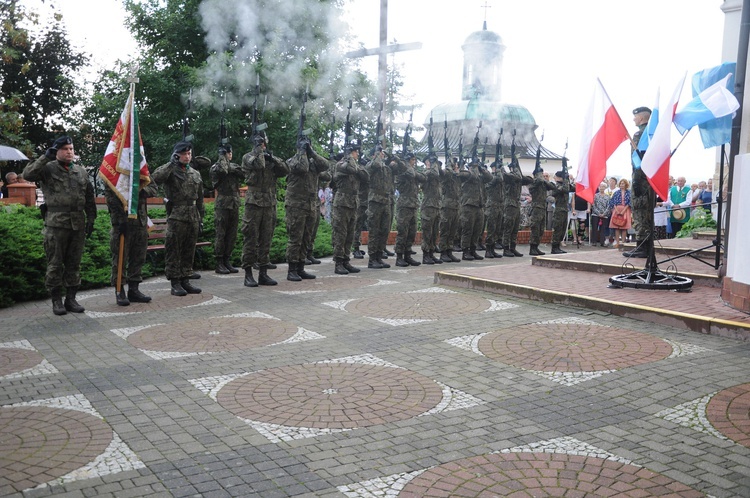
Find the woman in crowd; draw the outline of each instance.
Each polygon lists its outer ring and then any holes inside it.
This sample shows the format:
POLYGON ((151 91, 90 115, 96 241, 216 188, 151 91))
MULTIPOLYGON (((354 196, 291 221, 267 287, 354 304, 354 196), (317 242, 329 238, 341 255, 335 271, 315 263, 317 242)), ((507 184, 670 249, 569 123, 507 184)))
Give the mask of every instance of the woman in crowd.
POLYGON ((618 250, 622 250, 627 235, 627 231, 631 228, 632 214, 632 210, 631 197, 629 189, 630 185, 627 179, 623 178, 618 183, 619 189, 612 195, 609 205, 611 211, 610 228, 615 230, 615 236, 616 246, 618 250))
POLYGON ((595 194, 591 217, 591 245, 599 244, 603 247, 606 247, 608 242, 607 238, 609 227, 610 209, 609 205, 610 197, 606 195, 607 183, 601 183, 597 193, 595 194))

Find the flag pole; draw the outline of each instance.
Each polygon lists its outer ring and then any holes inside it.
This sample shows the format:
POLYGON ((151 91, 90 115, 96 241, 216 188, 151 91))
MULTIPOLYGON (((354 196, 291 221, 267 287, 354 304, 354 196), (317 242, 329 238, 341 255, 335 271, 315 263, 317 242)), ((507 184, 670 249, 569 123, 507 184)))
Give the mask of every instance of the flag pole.
POLYGON ((686 132, 682 137, 681 139, 672 151, 671 150, 670 157, 672 157, 681 144, 682 144, 686 137, 689 133, 692 128, 691 128, 686 131, 686 132))

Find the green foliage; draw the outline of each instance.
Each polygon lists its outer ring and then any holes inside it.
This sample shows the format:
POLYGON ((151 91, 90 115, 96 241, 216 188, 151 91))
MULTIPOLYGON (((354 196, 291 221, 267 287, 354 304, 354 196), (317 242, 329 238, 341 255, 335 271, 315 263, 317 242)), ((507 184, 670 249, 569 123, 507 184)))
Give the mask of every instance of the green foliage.
POLYGON ((38 208, 29 208, 18 205, 12 205, 0 210, 0 238, 3 242, 0 246, 0 264, 3 270, 0 274, 0 308, 9 306, 15 301, 24 301, 45 297, 44 279, 46 268, 46 259, 44 251, 42 234, 43 224, 38 208))
POLYGON ((716 229, 716 222, 713 218, 711 212, 701 207, 692 207, 690 218, 686 223, 684 223, 681 229, 676 235, 677 238, 683 238, 692 236, 693 231, 705 229, 716 229))

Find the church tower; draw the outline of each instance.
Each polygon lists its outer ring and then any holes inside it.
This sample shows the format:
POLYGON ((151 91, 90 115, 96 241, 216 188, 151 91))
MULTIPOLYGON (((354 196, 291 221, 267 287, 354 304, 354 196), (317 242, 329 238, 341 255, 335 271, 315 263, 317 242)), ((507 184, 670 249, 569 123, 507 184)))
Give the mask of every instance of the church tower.
POLYGON ((482 30, 470 34, 462 46, 464 54, 462 96, 462 100, 480 99, 494 101, 501 101, 502 62, 505 49, 501 38, 497 33, 487 30, 487 23, 484 21, 482 30))

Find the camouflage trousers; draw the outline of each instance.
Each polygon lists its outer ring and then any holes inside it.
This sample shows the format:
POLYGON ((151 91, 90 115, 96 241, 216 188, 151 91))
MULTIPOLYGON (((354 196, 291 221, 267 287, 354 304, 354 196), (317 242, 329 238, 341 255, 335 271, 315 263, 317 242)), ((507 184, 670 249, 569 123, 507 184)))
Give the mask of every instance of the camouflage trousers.
POLYGON ((251 268, 256 263, 262 265, 266 265, 270 263, 270 249, 277 218, 276 210, 276 206, 261 206, 246 204, 242 224, 242 231, 244 238, 241 265, 243 269, 251 268))
POLYGON ((635 232, 637 242, 644 240, 652 236, 654 230, 653 215, 653 211, 655 204, 655 198, 653 190, 649 188, 646 195, 636 196, 632 196, 632 226, 635 232))
POLYGON ((515 245, 517 241, 517 235, 519 228, 521 212, 519 206, 507 206, 505 210, 503 226, 503 246, 508 248, 515 245))
POLYGON ((239 209, 215 209, 215 235, 214 252, 217 258, 222 257, 229 259, 233 251, 237 237, 239 222, 239 209))
POLYGON ((81 282, 80 269, 80 264, 84 248, 85 234, 83 230, 74 230, 63 228, 45 227, 43 231, 44 240, 43 244, 47 259, 47 268, 45 278, 45 287, 51 293, 56 291, 60 292, 63 287, 79 287, 81 282))
POLYGON ((355 225, 357 217, 357 209, 353 208, 338 206, 334 206, 333 210, 332 225, 332 240, 334 252, 333 256, 335 260, 346 260, 350 259, 350 252, 354 237, 355 225))
POLYGON ((383 204, 375 202, 369 202, 367 210, 369 234, 368 247, 368 254, 372 256, 386 249, 387 241, 390 232, 391 220, 391 213, 390 204, 383 204))
POLYGON ((397 235, 395 247, 395 253, 402 254, 411 251, 416 235, 417 229, 417 207, 409 207, 399 206, 397 209, 397 235))
MULTIPOLYGON (((136 219, 132 222, 128 222, 127 233, 124 239, 122 283, 131 282, 142 282, 142 269, 147 256, 148 234, 147 227, 143 226, 136 219)), ((119 258, 120 234, 116 227, 112 227, 110 234, 110 247, 112 256, 111 275, 110 284, 116 287, 119 258)))
POLYGON ((165 276, 169 279, 187 279, 193 272, 193 266, 195 250, 195 246, 198 238, 199 224, 197 220, 191 221, 175 220, 168 217, 165 241, 165 276))
POLYGON ((310 244, 312 239, 312 232, 315 222, 315 214, 309 207, 303 208, 287 206, 285 219, 287 234, 286 261, 292 263, 304 262, 310 244))
POLYGON ((532 206, 530 218, 530 245, 539 245, 545 229, 546 217, 546 205, 541 206, 532 206))
POLYGON ((484 213, 484 209, 480 207, 479 211, 479 215, 478 215, 480 219, 479 224, 479 228, 476 240, 474 245, 479 246, 482 242, 485 230, 486 218, 484 213))
POLYGON ((461 237, 461 245, 462 249, 467 249, 476 246, 478 238, 481 236, 483 226, 482 223, 483 219, 482 210, 479 206, 462 205, 460 209, 461 237))
POLYGON ((320 223, 322 217, 320 213, 319 203, 316 198, 314 210, 315 215, 313 217, 313 224, 311 232, 309 241, 305 241, 305 245, 308 249, 308 253, 309 252, 314 249, 314 245, 320 223))
POLYGON ((495 205, 493 204, 485 209, 486 224, 487 230, 486 242, 488 249, 491 244, 493 245, 498 242, 502 243, 503 214, 503 209, 502 205, 495 205))
POLYGON ((568 212, 565 206, 561 209, 555 209, 553 213, 553 228, 552 245, 559 245, 563 239, 567 228, 568 220, 568 212))
POLYGON ((421 248, 423 253, 430 253, 436 251, 438 242, 440 223, 440 209, 436 207, 426 207, 421 210, 421 229, 422 235, 421 248))
POLYGON ((368 230, 367 201, 362 202, 361 198, 357 211, 357 216, 355 222, 355 230, 353 238, 353 243, 352 250, 358 249, 361 244, 361 232, 368 230))
POLYGON ((453 243, 458 236, 459 224, 459 215, 457 209, 447 208, 442 208, 440 218, 440 238, 439 249, 441 252, 452 249, 453 243))

